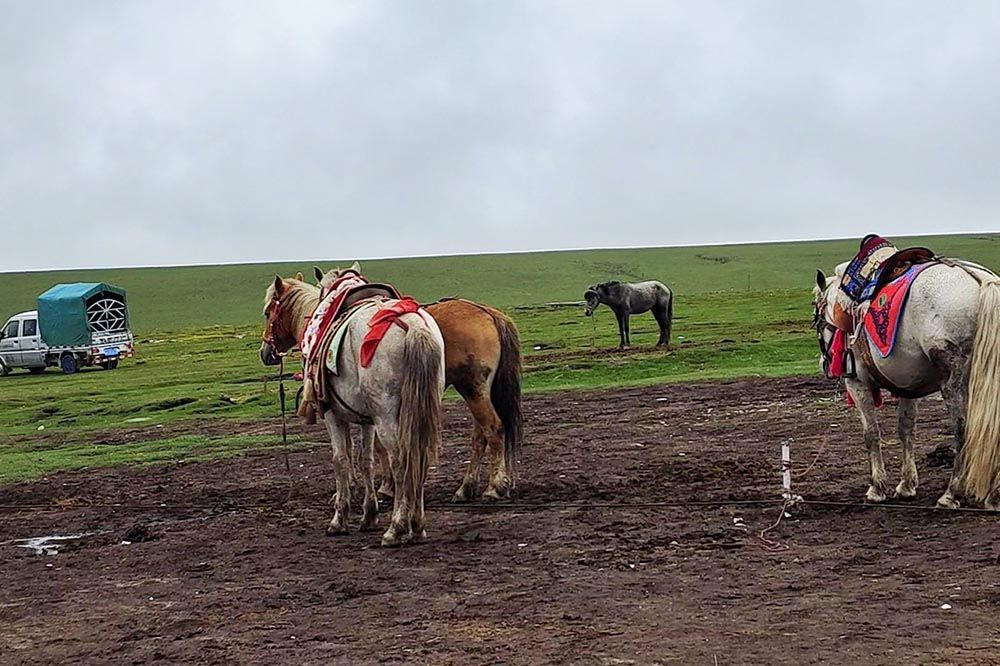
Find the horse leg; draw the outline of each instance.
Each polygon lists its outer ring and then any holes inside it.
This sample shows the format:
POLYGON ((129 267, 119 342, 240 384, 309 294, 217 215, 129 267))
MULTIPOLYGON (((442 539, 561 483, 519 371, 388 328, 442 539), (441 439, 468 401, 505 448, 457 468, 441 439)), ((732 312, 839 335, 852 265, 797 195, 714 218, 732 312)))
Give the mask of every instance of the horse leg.
POLYGON ((406 472, 402 467, 398 449, 399 445, 398 436, 398 424, 393 420, 389 422, 377 422, 375 426, 378 439, 384 446, 389 455, 395 490, 392 513, 389 526, 382 536, 381 545, 388 547, 403 545, 412 539, 411 526, 411 509, 409 499, 405 490, 409 487, 403 476, 406 472))
POLYGON ((374 457, 375 431, 373 426, 366 425, 362 427, 362 442, 360 454, 360 466, 364 483, 363 514, 360 527, 362 531, 372 530, 376 527, 379 508, 377 493, 374 482, 374 457))
POLYGON ((625 346, 627 348, 629 348, 631 344, 630 335, 630 316, 627 311, 623 316, 624 324, 625 346))
POLYGON ((474 430, 472 438, 470 459, 464 479, 452 498, 454 502, 466 502, 474 499, 477 492, 482 458, 487 447, 487 440, 484 436, 480 420, 479 411, 476 406, 479 400, 483 400, 481 396, 470 396, 466 400, 474 421, 474 430))
POLYGON ((964 363, 958 362, 948 364, 943 373, 946 377, 941 386, 941 394, 946 404, 953 427, 955 440, 955 460, 947 490, 937 501, 938 506, 952 509, 959 508, 962 484, 962 450, 964 446, 966 425, 966 410, 968 395, 968 371, 964 363))
POLYGON ((488 392, 480 394, 468 402, 475 421, 475 447, 489 450, 490 472, 489 482, 482 498, 488 501, 494 501, 509 497, 510 489, 510 480, 507 473, 507 466, 504 447, 504 434, 502 422, 494 407, 488 392))
POLYGON ((898 423, 898 435, 902 448, 901 479, 895 490, 896 496, 902 498, 911 498, 916 496, 918 484, 918 475, 914 457, 912 435, 916 420, 918 404, 915 399, 900 398, 897 411, 898 423))
POLYGON ((334 516, 327 529, 327 534, 336 535, 347 533, 350 509, 351 471, 350 439, 351 437, 349 424, 336 418, 332 412, 326 412, 324 419, 330 436, 333 449, 333 460, 336 489, 334 499, 335 511, 334 516))
POLYGON ((887 498, 889 490, 886 471, 882 454, 881 437, 877 419, 877 413, 870 387, 865 383, 847 379, 845 384, 861 414, 865 444, 868 452, 870 468, 870 484, 866 494, 867 500, 871 502, 882 502, 887 498))
POLYGON ((382 443, 379 437, 375 434, 374 439, 374 453, 379 465, 381 477, 381 482, 377 494, 387 499, 392 499, 394 496, 394 480, 390 455, 382 443))
POLYGON ((657 342, 657 346, 669 346, 669 327, 668 316, 665 309, 659 305, 653 308, 653 314, 659 328, 659 337, 657 342))
POLYGON ((625 325, 626 327, 626 315, 616 309, 615 313, 619 329, 620 343, 619 348, 624 350, 627 346, 626 335, 625 325))

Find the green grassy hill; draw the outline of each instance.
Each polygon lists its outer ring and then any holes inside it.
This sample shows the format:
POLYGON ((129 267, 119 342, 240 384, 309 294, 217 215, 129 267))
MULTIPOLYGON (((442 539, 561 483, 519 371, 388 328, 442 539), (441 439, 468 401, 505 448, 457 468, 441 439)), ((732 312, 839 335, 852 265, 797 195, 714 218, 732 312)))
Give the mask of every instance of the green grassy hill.
MULTIPOLYGON (((423 301, 458 295, 503 307, 581 299, 586 285, 610 279, 660 279, 673 287, 681 301, 702 293, 722 291, 759 291, 810 288, 816 267, 829 271, 838 262, 851 258, 859 241, 853 240, 700 247, 597 250, 364 261, 363 268, 369 279, 390 282, 423 301)), ((55 282, 106 281, 127 289, 134 326, 137 334, 215 325, 242 325, 259 322, 264 290, 274 272, 289 276, 300 270, 310 275, 312 262, 288 264, 252 264, 220 266, 37 272, 0 274, 0 318, 34 307, 35 297, 55 282)), ((1000 268, 1000 235, 894 238, 898 245, 925 245, 942 254, 979 261, 1000 268)), ((325 269, 338 263, 331 261, 320 264, 325 269)))
MULTIPOLYGON (((817 266, 827 270, 853 255, 858 241, 840 241, 715 247, 585 251, 373 261, 363 264, 368 277, 391 282, 423 300, 458 294, 508 309, 521 329, 526 391, 666 384, 679 381, 754 376, 776 377, 817 373, 818 349, 810 323, 809 294, 817 266), (586 285, 610 278, 659 278, 677 291, 673 346, 669 352, 652 346, 658 336, 651 316, 632 318, 633 350, 609 353, 619 342, 613 315, 604 307, 588 320, 579 307, 545 307, 544 303, 579 300, 586 285)), ((0 275, 0 317, 33 307, 35 296, 56 282, 104 280, 127 288, 137 335, 137 356, 112 372, 89 369, 68 377, 52 369, 38 377, 21 371, 0 379, 0 483, 35 477, 57 470, 230 455, 278 443, 276 436, 256 423, 248 432, 234 421, 272 417, 278 412, 274 368, 263 368, 258 358, 263 291, 276 270, 285 276, 311 269, 311 263, 289 265, 265 264, 231 266, 58 272, 0 275)), ((1000 235, 895 239, 899 245, 924 244, 939 252, 1000 267, 1000 235)))

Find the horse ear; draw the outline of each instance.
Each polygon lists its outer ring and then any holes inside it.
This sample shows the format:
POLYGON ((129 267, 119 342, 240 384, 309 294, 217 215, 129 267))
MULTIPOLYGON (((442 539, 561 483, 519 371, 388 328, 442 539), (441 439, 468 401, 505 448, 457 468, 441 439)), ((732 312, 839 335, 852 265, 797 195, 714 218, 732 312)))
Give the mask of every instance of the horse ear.
POLYGON ((317 266, 313 267, 315 277, 318 282, 322 282, 324 275, 323 271, 317 266))
POLYGON ((284 284, 283 280, 279 275, 275 274, 273 286, 274 286, 274 292, 275 296, 280 296, 284 288, 284 284))
POLYGON ((821 290, 825 290, 827 282, 827 278, 821 269, 817 269, 816 276, 817 285, 821 290))
POLYGON ((300 271, 296 273, 295 278, 297 280, 301 282, 304 281, 304 277, 303 273, 300 271))
POLYGON ((351 266, 349 269, 350 270, 354 271, 360 274, 361 272, 361 266, 359 262, 355 261, 351 266))

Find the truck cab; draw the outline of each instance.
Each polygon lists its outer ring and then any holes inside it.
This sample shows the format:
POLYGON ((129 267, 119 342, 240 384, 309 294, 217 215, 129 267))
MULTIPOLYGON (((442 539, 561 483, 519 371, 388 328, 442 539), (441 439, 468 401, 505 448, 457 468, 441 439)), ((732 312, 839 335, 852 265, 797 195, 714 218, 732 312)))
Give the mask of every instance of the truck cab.
POLYGON ((7 374, 12 368, 26 368, 33 372, 40 372, 45 369, 47 348, 41 339, 38 323, 37 311, 21 312, 10 318, 0 330, 0 373, 7 374))

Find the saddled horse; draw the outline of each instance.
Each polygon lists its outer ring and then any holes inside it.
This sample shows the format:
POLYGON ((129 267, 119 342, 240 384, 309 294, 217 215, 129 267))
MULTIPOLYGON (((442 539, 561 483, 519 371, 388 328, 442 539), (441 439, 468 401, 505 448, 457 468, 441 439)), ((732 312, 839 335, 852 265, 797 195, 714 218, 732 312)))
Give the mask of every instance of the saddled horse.
MULTIPOLYGON (((463 299, 446 299, 423 307, 439 325, 445 344, 445 382, 453 386, 466 402, 474 421, 470 460, 463 480, 453 497, 454 501, 463 502, 476 498, 483 455, 488 452, 490 469, 488 484, 482 498, 488 500, 497 500, 508 497, 516 482, 516 463, 522 438, 521 371, 522 360, 519 335, 515 324, 503 313, 493 308, 463 299)), ((325 273, 318 267, 314 268, 315 276, 321 287, 328 287, 349 270, 360 273, 360 266, 355 262, 349 269, 333 269, 325 273)), ((376 441, 376 452, 385 471, 389 462, 376 441)), ((383 482, 381 493, 392 494, 391 485, 383 482)), ((391 480, 391 475, 385 474, 383 478, 391 480)))
MULTIPOLYGON (((870 467, 869 502, 882 502, 891 495, 883 458, 875 401, 878 389, 886 389, 898 397, 898 436, 902 446, 902 477, 894 492, 897 497, 906 498, 916 496, 918 481, 912 439, 919 398, 940 391, 948 410, 956 439, 956 457, 949 486, 937 502, 942 507, 957 508, 963 498, 994 508, 1000 503, 1000 280, 993 272, 970 262, 939 259, 914 277, 905 308, 900 316, 895 343, 886 358, 876 351, 863 326, 845 344, 858 360, 854 371, 844 376, 846 388, 860 412, 870 467)), ((836 275, 828 278, 819 270, 813 297, 815 323, 822 357, 828 366, 837 331, 833 324, 839 289, 847 263, 837 266, 836 275)))
POLYGON ((673 308, 673 292, 660 281, 646 281, 635 283, 625 283, 617 281, 610 281, 589 287, 585 293, 585 315, 589 317, 600 304, 606 304, 614 313, 618 323, 620 338, 620 348, 626 348, 631 344, 629 319, 631 315, 652 311, 654 317, 659 327, 659 335, 657 346, 669 346, 672 328, 673 308))
MULTIPOLYGON (((343 340, 339 348, 337 374, 333 374, 322 363, 318 378, 327 397, 322 414, 333 445, 333 460, 336 479, 335 512, 327 533, 338 534, 347 532, 350 507, 352 465, 350 423, 360 424, 362 431, 361 467, 365 485, 361 529, 375 529, 379 507, 373 472, 373 442, 376 435, 392 455, 396 491, 391 521, 382 538, 382 546, 393 546, 425 539, 424 486, 429 467, 435 463, 440 440, 441 403, 444 386, 444 342, 435 320, 419 310, 390 316, 384 333, 367 362, 363 358, 371 321, 399 301, 386 301, 361 309, 346 320, 343 340)), ((259 356, 265 365, 277 365, 280 355, 294 348, 302 338, 319 301, 319 289, 297 278, 283 279, 277 275, 266 291, 264 314, 266 324, 259 356)))

